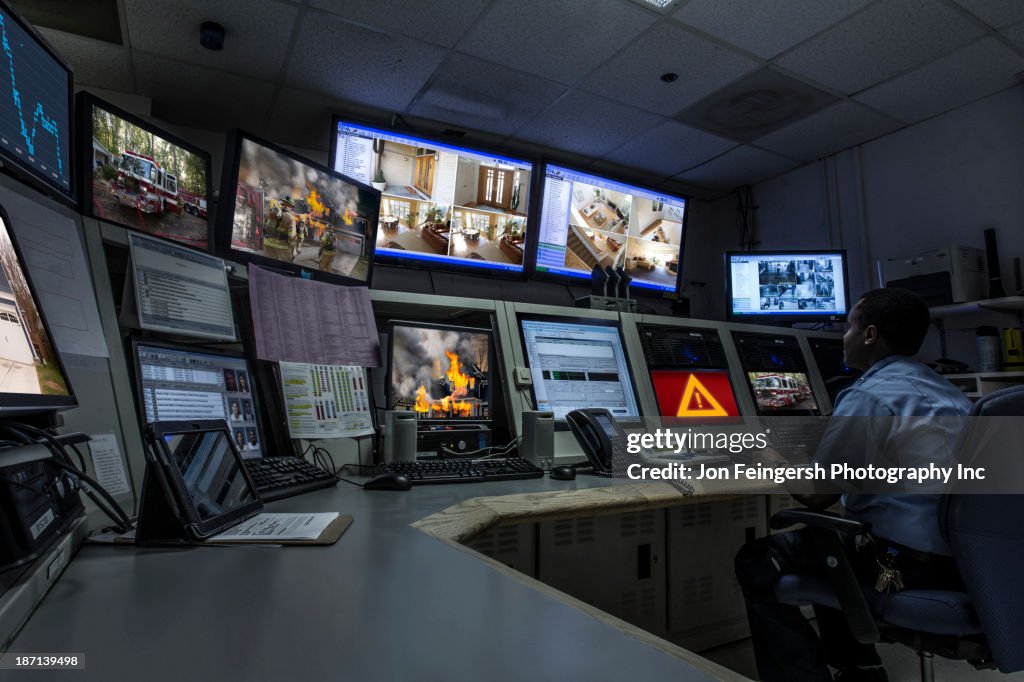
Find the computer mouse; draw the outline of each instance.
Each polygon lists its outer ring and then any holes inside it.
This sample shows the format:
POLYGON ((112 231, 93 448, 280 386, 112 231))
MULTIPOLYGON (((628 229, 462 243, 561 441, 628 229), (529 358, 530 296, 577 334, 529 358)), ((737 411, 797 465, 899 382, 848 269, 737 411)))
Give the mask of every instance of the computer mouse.
POLYGON ((409 490, 412 486, 410 479, 402 474, 394 473, 383 473, 373 477, 362 486, 366 490, 384 490, 405 491, 409 490))
POLYGON ((576 477, 576 467, 569 465, 561 465, 553 467, 550 471, 550 478, 556 480, 574 480, 576 477))

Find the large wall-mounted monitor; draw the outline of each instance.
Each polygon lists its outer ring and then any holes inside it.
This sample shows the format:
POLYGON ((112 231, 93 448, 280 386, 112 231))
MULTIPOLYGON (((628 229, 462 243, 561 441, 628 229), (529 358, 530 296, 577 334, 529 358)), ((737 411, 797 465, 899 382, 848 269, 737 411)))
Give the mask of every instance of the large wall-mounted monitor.
POLYGON ((0 206, 0 368, 0 416, 47 412, 73 407, 77 404, 51 334, 45 320, 6 212, 0 206))
POLYGON ((547 163, 543 179, 543 197, 538 224, 538 236, 534 271, 540 278, 589 279, 594 266, 622 268, 633 278, 632 286, 635 291, 655 293, 673 293, 677 291, 685 236, 687 199, 624 183, 604 177, 547 163))
POLYGON ((0 2, 0 36, 3 48, 0 52, 0 134, 0 158, 16 175, 66 203, 74 204, 72 157, 73 78, 71 70, 31 25, 5 4, 0 2))
POLYGON ((726 252, 726 269, 727 315, 730 320, 764 324, 779 323, 845 321, 849 308, 849 296, 846 252, 842 250, 818 251, 726 252))
POLYGON ((531 162, 466 147, 460 147, 405 133, 360 125, 335 118, 332 133, 330 163, 334 170, 381 189, 383 197, 376 243, 377 262, 444 270, 485 272, 491 274, 523 275, 527 232, 533 229, 528 223, 534 167, 531 162))
POLYGON ((368 185, 334 171, 269 142, 236 130, 228 139, 216 232, 217 253, 222 257, 242 262, 251 261, 277 270, 344 284, 370 284, 374 244, 380 207, 380 193, 368 185))
POLYGON ((81 205, 86 215, 202 250, 209 250, 210 217, 207 212, 211 189, 211 158, 208 153, 102 100, 83 92, 77 96, 81 205))
POLYGON ((388 366, 386 384, 386 409, 415 413, 421 423, 449 425, 491 423, 493 414, 494 368, 495 364, 493 335, 490 329, 391 320, 388 329, 388 366))
POLYGON ((618 322, 591 318, 557 317, 520 313, 518 321, 526 359, 532 378, 532 391, 536 410, 553 411, 559 429, 565 426, 565 415, 570 411, 583 408, 606 408, 619 421, 639 421, 640 415, 635 389, 618 322))

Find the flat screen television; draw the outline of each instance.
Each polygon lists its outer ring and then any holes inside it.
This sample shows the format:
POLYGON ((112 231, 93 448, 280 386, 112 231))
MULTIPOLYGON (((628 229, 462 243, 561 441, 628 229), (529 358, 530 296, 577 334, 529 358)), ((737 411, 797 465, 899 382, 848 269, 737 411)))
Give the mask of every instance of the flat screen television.
POLYGON ((70 68, 29 23, 12 10, 6 2, 0 2, 0 36, 3 48, 0 52, 0 71, 4 74, 0 81, 0 159, 15 176, 67 204, 75 204, 72 160, 73 76, 70 68))
POLYGON ((606 408, 617 421, 636 422, 640 420, 639 405, 618 321, 580 317, 557 317, 520 313, 518 319, 522 343, 532 378, 532 390, 536 410, 553 411, 556 421, 556 429, 566 429, 565 415, 572 410, 590 407, 606 408))
POLYGON ((208 153, 90 94, 82 92, 77 97, 81 208, 85 215, 205 251, 210 249, 208 202, 211 192, 211 157, 208 153))
POLYGON ((803 251, 727 252, 725 256, 726 289, 729 320, 763 324, 807 322, 844 322, 849 310, 849 293, 846 254, 844 250, 803 251))
POLYGON ((379 188, 383 195, 375 250, 377 262, 449 271, 475 271, 492 275, 523 276, 527 235, 533 228, 530 217, 534 163, 477 149, 456 146, 407 133, 376 128, 335 118, 332 132, 330 162, 334 170, 379 188))
POLYGON ((245 263, 250 261, 280 271, 342 284, 369 285, 372 273, 373 251, 380 207, 380 192, 357 180, 343 175, 283 148, 241 131, 234 131, 228 139, 215 235, 218 256, 245 263))
POLYGON ((5 211, 0 206, 0 366, 0 416, 51 412, 76 406, 77 402, 51 334, 16 240, 10 220, 5 211))
POLYGON ((386 384, 386 409, 416 413, 419 421, 428 424, 492 423, 494 408, 492 400, 495 356, 493 334, 490 329, 463 327, 432 323, 390 320, 388 327, 388 360, 386 384))
POLYGON ((656 294, 670 294, 678 292, 686 228, 687 202, 684 198, 549 163, 545 166, 536 251, 533 261, 535 275, 543 279, 550 278, 566 281, 589 279, 594 266, 621 268, 632 277, 632 291, 656 294))

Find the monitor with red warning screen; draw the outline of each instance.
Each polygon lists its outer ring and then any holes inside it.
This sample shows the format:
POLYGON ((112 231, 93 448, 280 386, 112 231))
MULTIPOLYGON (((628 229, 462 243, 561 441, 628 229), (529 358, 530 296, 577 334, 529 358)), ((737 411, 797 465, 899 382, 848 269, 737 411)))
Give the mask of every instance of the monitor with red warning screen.
POLYGON ((692 371, 665 369, 652 369, 650 374, 660 414, 667 424, 733 424, 742 421, 727 370, 692 371))

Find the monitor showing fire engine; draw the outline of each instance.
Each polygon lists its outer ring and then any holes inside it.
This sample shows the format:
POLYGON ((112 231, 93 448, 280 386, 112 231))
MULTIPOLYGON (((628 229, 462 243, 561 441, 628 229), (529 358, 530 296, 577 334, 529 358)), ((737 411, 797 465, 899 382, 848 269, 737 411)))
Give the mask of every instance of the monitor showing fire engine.
POLYGON ((229 143, 229 170, 225 173, 217 235, 219 252, 236 260, 255 260, 272 268, 348 283, 367 284, 371 276, 373 248, 381 195, 373 188, 248 134, 237 132, 229 143))
POLYGON ((402 133, 358 125, 336 119, 333 131, 331 165, 337 171, 374 185, 384 193, 375 253, 381 262, 450 270, 472 270, 522 275, 533 169, 532 162, 443 143, 402 133))
POLYGON ((795 372, 747 372, 747 378, 755 398, 758 413, 763 415, 776 413, 795 412, 803 414, 817 414, 818 408, 807 374, 795 372))
POLYGON ((388 377, 387 382, 387 409, 416 413, 420 421, 450 422, 487 422, 491 420, 492 356, 492 335, 490 330, 411 322, 390 321, 389 328, 388 377))
POLYGON ((209 232, 208 199, 210 192, 211 163, 209 154, 178 139, 91 95, 80 93, 78 102, 82 125, 81 133, 82 197, 84 212, 96 218, 203 250, 209 250, 209 232))

